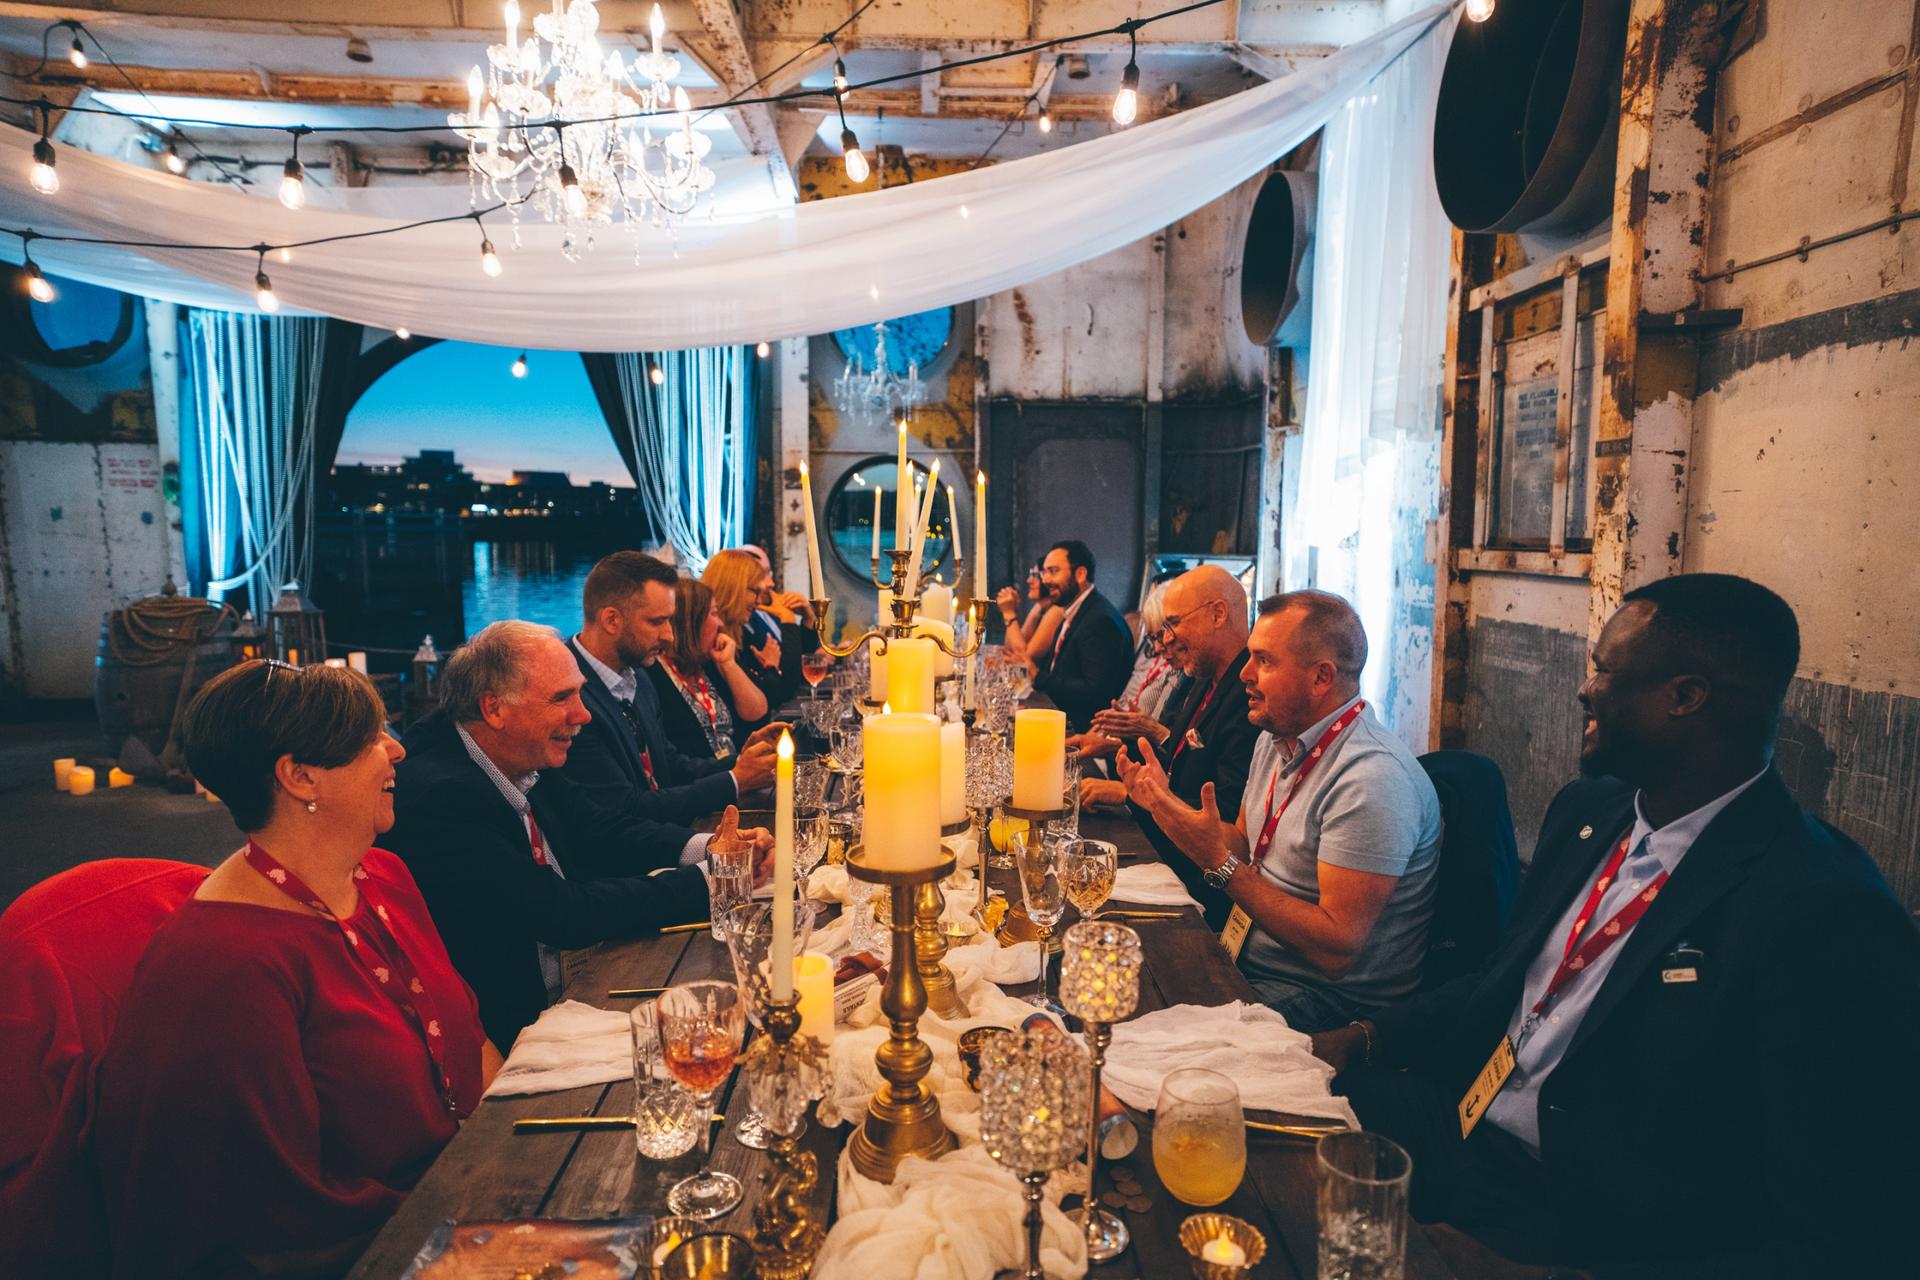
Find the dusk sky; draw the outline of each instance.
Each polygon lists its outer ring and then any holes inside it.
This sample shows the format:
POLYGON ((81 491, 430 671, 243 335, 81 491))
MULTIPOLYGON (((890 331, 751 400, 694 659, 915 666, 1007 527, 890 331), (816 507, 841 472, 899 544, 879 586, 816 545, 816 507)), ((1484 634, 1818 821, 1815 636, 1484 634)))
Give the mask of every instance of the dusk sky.
POLYGON ((572 352, 529 351, 527 378, 515 379, 509 371, 518 350, 444 341, 427 346, 388 372, 368 390, 349 415, 338 461, 392 464, 423 449, 450 449, 479 480, 505 481, 513 470, 565 470, 576 484, 597 480, 628 487, 632 482, 619 458, 578 356, 572 352))

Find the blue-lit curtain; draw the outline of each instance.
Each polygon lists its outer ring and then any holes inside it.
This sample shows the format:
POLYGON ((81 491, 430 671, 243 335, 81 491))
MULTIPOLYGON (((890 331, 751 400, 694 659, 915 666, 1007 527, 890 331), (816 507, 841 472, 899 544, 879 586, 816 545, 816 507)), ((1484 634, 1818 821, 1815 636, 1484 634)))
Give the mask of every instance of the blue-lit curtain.
POLYGON ((312 564, 317 432, 327 365, 329 322, 321 318, 280 317, 191 308, 185 315, 183 452, 187 466, 182 488, 190 495, 190 558, 195 590, 214 600, 233 598, 263 618, 284 582, 309 580, 312 564))
POLYGON ((744 544, 752 512, 756 456, 754 434, 756 361, 746 347, 730 346, 651 353, 581 353, 581 357, 623 461, 633 476, 649 520, 674 549, 684 567, 697 575, 716 551, 744 544), (658 366, 663 376, 656 386, 649 368, 658 366))

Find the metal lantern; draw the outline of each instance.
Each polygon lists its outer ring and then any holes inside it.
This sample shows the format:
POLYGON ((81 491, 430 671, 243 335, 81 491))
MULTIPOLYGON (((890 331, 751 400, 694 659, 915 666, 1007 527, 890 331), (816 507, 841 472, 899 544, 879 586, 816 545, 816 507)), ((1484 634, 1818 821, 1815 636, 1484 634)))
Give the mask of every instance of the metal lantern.
POLYGON ((295 665, 324 662, 328 653, 323 611, 308 598, 297 581, 291 581, 284 585, 269 614, 272 657, 295 665))
POLYGON ((267 656, 268 630, 255 619, 251 611, 246 611, 235 626, 232 635, 234 658, 239 662, 256 660, 267 656))

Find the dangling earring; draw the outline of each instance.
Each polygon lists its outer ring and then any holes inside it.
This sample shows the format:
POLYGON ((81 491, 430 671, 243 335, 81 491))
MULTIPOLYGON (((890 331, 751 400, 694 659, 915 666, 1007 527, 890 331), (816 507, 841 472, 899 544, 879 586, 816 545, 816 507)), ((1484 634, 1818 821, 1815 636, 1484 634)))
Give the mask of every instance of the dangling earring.
POLYGON ((317 813, 317 803, 313 801, 308 801, 305 805, 305 809, 309 814, 313 814, 317 813))

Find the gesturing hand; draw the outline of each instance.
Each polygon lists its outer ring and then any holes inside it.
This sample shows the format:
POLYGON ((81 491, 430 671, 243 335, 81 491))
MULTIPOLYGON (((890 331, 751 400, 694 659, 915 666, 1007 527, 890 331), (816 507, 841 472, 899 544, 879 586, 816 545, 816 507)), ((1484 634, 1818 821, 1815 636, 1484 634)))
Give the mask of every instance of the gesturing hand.
POLYGON ((731 770, 738 792, 742 795, 768 786, 774 778, 777 749, 773 743, 764 739, 756 740, 750 738, 739 754, 731 770))
POLYGON ((746 745, 750 746, 762 743, 772 744, 776 747, 781 734, 789 730, 789 722, 771 721, 752 732, 746 740, 746 745))
POLYGON ((1157 805, 1169 802, 1179 804, 1170 787, 1168 777, 1148 742, 1143 738, 1138 740, 1139 759, 1135 759, 1124 745, 1118 748, 1115 757, 1115 767, 1131 798, 1144 809, 1153 812, 1157 805))
POLYGON ((1002 587, 996 594, 995 601, 1005 620, 1010 621, 1014 620, 1017 616, 1021 598, 1019 593, 1012 587, 1002 587))
POLYGON ((1123 741, 1143 736, 1157 743, 1164 740, 1170 732, 1165 725, 1152 716, 1135 710, 1110 708, 1095 712, 1092 722, 1093 733, 1123 741))
POLYGON ((777 640, 770 636, 760 646, 751 650, 754 656, 764 670, 779 671, 781 663, 781 648, 777 640))

